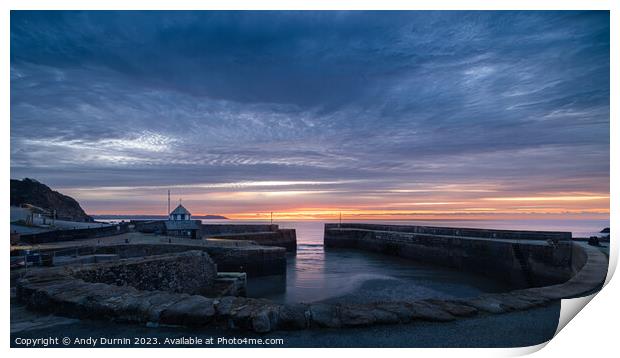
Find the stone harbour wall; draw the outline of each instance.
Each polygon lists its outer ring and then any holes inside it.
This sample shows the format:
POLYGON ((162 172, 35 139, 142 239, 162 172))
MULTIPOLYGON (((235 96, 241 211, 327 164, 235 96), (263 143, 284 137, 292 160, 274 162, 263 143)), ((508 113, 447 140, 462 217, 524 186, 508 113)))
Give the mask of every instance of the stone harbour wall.
POLYGON ((551 240, 555 241, 564 240, 571 240, 573 234, 569 232, 537 231, 515 230, 481 229, 475 228, 460 228, 442 227, 399 225, 366 224, 362 223, 342 223, 340 224, 325 224, 325 230, 339 229, 350 229, 379 231, 400 232, 420 234, 469 237, 505 240, 551 240))
POLYGON ((56 230, 37 233, 20 235, 19 241, 22 242, 32 244, 41 244, 68 241, 85 240, 100 237, 104 237, 123 234, 129 231, 129 224, 125 223, 114 225, 108 225, 100 227, 76 229, 56 230))
POLYGON ((126 244, 106 245, 95 247, 94 254, 117 254, 121 258, 141 257, 194 250, 206 252, 217 266, 217 271, 238 272, 245 272, 251 277, 256 276, 275 275, 284 274, 286 271, 286 250, 279 247, 267 247, 254 245, 236 246, 222 246, 196 245, 167 243, 151 243, 147 244, 135 243, 137 244, 130 243, 126 244))
POLYGON ((131 286, 140 290, 154 291, 158 290, 177 293, 202 294, 208 292, 213 288, 217 275, 216 266, 207 253, 195 250, 174 254, 159 255, 126 259, 115 262, 100 264, 67 267, 73 277, 89 282, 103 283, 120 286, 131 286))
POLYGON ((275 224, 202 224, 202 230, 204 235, 208 236, 217 235, 240 234, 253 233, 270 232, 274 232, 278 230, 279 226, 275 224))
POLYGON ((243 233, 223 235, 210 235, 209 238, 223 239, 228 240, 251 241, 264 246, 271 246, 282 247, 291 252, 296 252, 297 248, 296 232, 295 229, 277 229, 276 231, 272 232, 243 233))
POLYGON ((573 259, 573 242, 564 240, 542 239, 552 237, 561 237, 563 233, 548 233, 534 232, 530 237, 523 231, 512 233, 504 230, 493 236, 493 230, 481 230, 485 237, 459 236, 454 235, 461 234, 473 235, 479 232, 475 229, 462 229, 395 226, 395 231, 390 231, 391 225, 343 224, 339 229, 337 224, 325 224, 324 245, 330 247, 357 248, 411 259, 481 274, 506 282, 516 288, 537 287, 565 282, 574 274, 573 259), (436 231, 441 234, 429 234, 436 231), (498 238, 489 239, 489 236, 498 238))
POLYGON ((219 326, 234 329, 250 330, 261 333, 276 330, 294 330, 314 328, 338 328, 367 326, 377 324, 394 324, 418 321, 451 321, 465 317, 501 313, 532 308, 563 298, 581 296, 601 288, 607 274, 607 260, 604 254, 592 247, 576 245, 575 249, 583 259, 574 276, 566 282, 550 286, 517 290, 500 294, 488 294, 468 299, 446 300, 433 299, 362 304, 279 304, 266 300, 227 296, 213 299, 198 295, 160 291, 143 291, 131 286, 121 286, 85 281, 71 275, 70 271, 56 270, 32 272, 18 281, 16 288, 17 298, 31 309, 82 318, 107 319, 114 321, 154 325, 162 324, 194 327, 219 326))
MULTIPOLYGON (((442 264, 465 270, 476 270, 512 281, 517 289, 504 293, 486 294, 472 298, 408 300, 359 304, 347 303, 279 304, 268 300, 228 296, 213 298, 194 294, 192 289, 163 288, 136 278, 123 277, 125 270, 111 268, 120 265, 130 265, 134 259, 126 257, 155 255, 176 250, 180 252, 200 247, 197 252, 167 254, 173 257, 187 255, 198 257, 206 252, 217 263, 219 271, 239 271, 234 269, 220 269, 221 265, 257 265, 283 258, 281 270, 287 268, 283 248, 247 245, 242 247, 207 246, 172 244, 133 244, 119 245, 114 253, 125 256, 124 261, 96 265, 111 267, 88 273, 88 264, 81 268, 60 267, 30 271, 16 281, 16 298, 31 309, 73 317, 100 319, 141 324, 197 327, 214 326, 260 332, 321 328, 340 328, 425 321, 443 322, 467 317, 502 313, 529 309, 562 299, 588 295, 602 288, 607 274, 608 259, 601 251, 585 244, 565 242, 561 240, 535 240, 508 238, 497 239, 465 237, 415 232, 345 228, 326 226, 325 241, 326 246, 353 247, 442 264), (261 263, 260 255, 265 255, 266 261, 261 263)), ((201 269, 189 269, 182 265, 164 263, 162 267, 181 271, 178 276, 204 274, 201 269)), ((143 274, 153 279, 160 274, 155 271, 143 274)), ((143 258, 145 271, 149 267, 148 258, 143 258)), ((166 254, 153 259, 167 261, 166 254)))

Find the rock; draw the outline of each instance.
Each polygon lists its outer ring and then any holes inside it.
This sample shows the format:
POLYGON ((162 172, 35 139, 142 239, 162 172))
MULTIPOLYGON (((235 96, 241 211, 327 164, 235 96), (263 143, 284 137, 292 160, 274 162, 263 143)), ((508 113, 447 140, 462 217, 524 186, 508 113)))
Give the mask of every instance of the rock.
POLYGON ((261 333, 265 333, 270 331, 276 328, 278 324, 279 318, 279 314, 281 306, 273 303, 261 301, 255 307, 255 309, 252 314, 252 329, 256 332, 261 333))
POLYGON ((188 295, 180 294, 174 294, 158 291, 154 291, 147 295, 143 296, 139 301, 138 310, 142 315, 142 319, 146 321, 159 321, 160 319, 161 313, 178 302, 188 297, 188 295))
POLYGON ((600 242, 599 238, 595 236, 591 236, 588 240, 588 244, 592 246, 600 246, 600 242))
POLYGON ((347 326, 368 326, 376 322, 375 316, 373 315, 373 311, 371 307, 366 305, 347 305, 345 304, 340 306, 340 318, 342 325, 347 326))
POLYGON ((490 297, 481 296, 479 297, 462 301, 463 304, 471 306, 476 308, 479 310, 491 313, 505 313, 508 309, 504 306, 497 300, 490 297))
POLYGON ((440 307, 451 315, 459 317, 467 317, 475 315, 478 313, 478 309, 474 307, 460 303, 452 301, 447 301, 434 299, 424 300, 429 303, 440 307))
POLYGON ((537 305, 533 302, 523 297, 515 296, 517 295, 505 294, 507 295, 502 295, 498 297, 501 306, 510 310, 522 310, 531 308, 537 305))
POLYGON ((278 323, 278 329, 291 330, 297 330, 306 328, 309 324, 307 314, 308 306, 303 304, 298 304, 294 305, 285 305, 280 307, 278 323))
POLYGON ((413 317, 419 319, 430 321, 438 321, 442 322, 455 320, 454 316, 448 312, 443 310, 440 306, 434 305, 427 302, 420 301, 411 303, 410 305, 413 310, 413 317))
POLYGON ((252 324, 252 314, 255 309, 252 300, 248 299, 237 299, 233 304, 230 315, 230 321, 233 327, 237 328, 248 329, 253 329, 252 324))
POLYGON ((527 301, 533 306, 531 307, 541 306, 547 304, 550 300, 547 298, 535 293, 526 291, 525 293, 518 293, 512 292, 511 295, 521 300, 527 301))
POLYGON ((342 326, 337 306, 319 303, 310 305, 310 310, 311 326, 333 328, 338 328, 342 326))
POLYGON ((271 329, 271 323, 267 312, 261 312, 256 315, 252 317, 252 327, 255 332, 261 333, 265 333, 270 331, 271 329))
POLYGON ((233 305, 236 299, 236 297, 229 296, 225 296, 218 299, 214 300, 214 307, 218 316, 229 316, 231 313, 233 305))
POLYGON ((412 310, 403 302, 382 302, 375 305, 377 309, 394 314, 397 318, 399 322, 404 323, 410 322, 413 318, 412 310))
POLYGON ((209 324, 214 318, 216 312, 214 307, 213 300, 202 296, 193 295, 186 299, 182 300, 167 308, 161 313, 160 322, 165 324, 191 326, 203 326, 209 324))
MULTIPOLYGON (((128 290, 125 293, 105 298, 92 295, 88 298, 88 311, 87 317, 102 317, 112 319, 116 321, 127 322, 147 322, 153 320, 148 310, 149 306, 144 303, 145 297, 149 293, 135 292, 128 290)), ((160 317, 152 317, 156 320, 160 317)))
POLYGON ((400 319, 398 315, 397 314, 390 311, 387 311, 377 307, 376 307, 372 309, 371 313, 374 318, 376 324, 388 324, 399 323, 400 319))

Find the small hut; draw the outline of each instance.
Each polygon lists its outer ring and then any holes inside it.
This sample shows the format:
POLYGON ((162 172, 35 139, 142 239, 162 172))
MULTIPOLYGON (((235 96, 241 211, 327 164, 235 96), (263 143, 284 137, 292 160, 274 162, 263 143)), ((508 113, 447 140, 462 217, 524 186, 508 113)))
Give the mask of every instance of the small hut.
POLYGON ((169 220, 165 221, 165 225, 166 235, 180 237, 195 239, 201 239, 202 235, 202 225, 200 220, 191 220, 191 214, 183 205, 179 204, 173 211, 169 213, 169 220))

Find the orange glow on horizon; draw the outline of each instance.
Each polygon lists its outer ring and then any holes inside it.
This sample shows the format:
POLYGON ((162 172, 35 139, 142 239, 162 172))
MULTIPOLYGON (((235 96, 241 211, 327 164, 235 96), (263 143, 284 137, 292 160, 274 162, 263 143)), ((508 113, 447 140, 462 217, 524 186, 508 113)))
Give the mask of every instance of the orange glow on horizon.
MULTIPOLYGON (((274 218, 282 220, 335 220, 342 214, 343 218, 358 220, 417 220, 440 219, 490 219, 500 217, 504 219, 522 217, 526 215, 530 217, 535 216, 540 218, 551 215, 574 214, 592 214, 596 215, 609 214, 609 209, 605 208, 585 209, 558 209, 554 210, 542 209, 532 209, 515 211, 511 210, 499 210, 495 208, 468 208, 460 210, 427 210, 405 211, 383 210, 355 210, 331 208, 318 208, 308 209, 274 212, 274 218)), ((265 220, 270 218, 270 212, 262 212, 258 213, 235 213, 223 214, 230 219, 239 220, 265 220)))
MULTIPOLYGON (((189 193, 178 193, 188 199, 183 202, 195 216, 218 215, 237 220, 269 220, 271 211, 278 220, 337 220, 339 216, 351 220, 428 220, 451 219, 500 219, 562 215, 609 215, 609 192, 555 192, 523 193, 511 192, 510 188, 488 185, 456 185, 434 185, 424 189, 394 189, 358 192, 325 188, 285 188, 278 190, 243 190, 223 191, 218 187, 214 190, 199 190, 189 193)), ((85 191, 78 190, 72 193, 83 203, 87 212, 94 215, 166 215, 165 195, 148 192, 143 192, 137 202, 124 203, 118 199, 126 197, 126 193, 120 193, 113 190, 85 191), (89 210, 88 203, 92 201, 106 202, 105 210, 89 210)))

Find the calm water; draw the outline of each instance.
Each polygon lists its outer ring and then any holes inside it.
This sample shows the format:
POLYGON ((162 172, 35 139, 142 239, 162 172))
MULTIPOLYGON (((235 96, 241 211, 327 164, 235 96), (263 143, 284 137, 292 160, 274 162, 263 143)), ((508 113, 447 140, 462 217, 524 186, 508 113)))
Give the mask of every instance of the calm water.
POLYGON ((261 297, 280 302, 312 302, 328 300, 333 301, 343 300, 361 302, 383 300, 397 300, 407 298, 442 298, 476 296, 483 292, 498 292, 508 290, 504 286, 489 279, 439 267, 417 263, 399 258, 349 249, 324 249, 322 245, 308 244, 298 244, 297 255, 290 255, 287 259, 287 275, 253 278, 248 281, 248 295, 252 297, 261 297))
MULTIPOLYGON (((474 296, 486 292, 499 292, 511 289, 501 283, 479 276, 393 257, 353 250, 335 249, 324 249, 323 244, 323 222, 284 222, 278 222, 281 228, 293 228, 297 230, 298 248, 297 255, 291 255, 288 259, 287 275, 252 279, 248 284, 249 296, 263 297, 282 302, 296 302, 335 301, 342 299, 358 301, 387 300, 409 298, 446 298, 474 296)), ((458 221, 436 222, 391 221, 383 223, 508 229, 572 231, 575 237, 593 235, 610 224, 604 220, 579 221, 551 220, 539 220, 532 222, 502 221, 458 221)))

